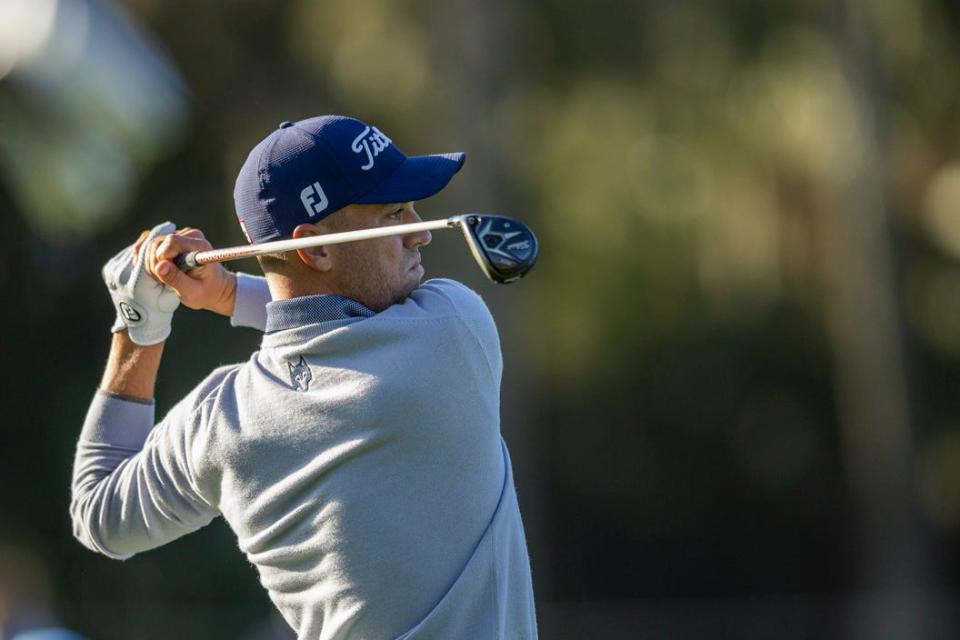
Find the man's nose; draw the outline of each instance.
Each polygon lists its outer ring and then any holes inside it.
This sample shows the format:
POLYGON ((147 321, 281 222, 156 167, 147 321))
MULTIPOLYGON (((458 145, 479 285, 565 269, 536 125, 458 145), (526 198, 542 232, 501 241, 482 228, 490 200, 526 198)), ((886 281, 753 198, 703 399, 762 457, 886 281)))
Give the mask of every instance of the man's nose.
MULTIPOLYGON (((432 240, 432 233, 428 230, 412 233, 404 236, 404 246, 411 249, 429 244, 432 240)), ((422 220, 416 211, 411 205, 410 210, 410 216, 409 223, 421 222, 422 220)))
POLYGON ((406 247, 411 249, 417 247, 424 246, 430 243, 432 239, 432 235, 430 230, 413 233, 404 236, 404 243, 406 247))

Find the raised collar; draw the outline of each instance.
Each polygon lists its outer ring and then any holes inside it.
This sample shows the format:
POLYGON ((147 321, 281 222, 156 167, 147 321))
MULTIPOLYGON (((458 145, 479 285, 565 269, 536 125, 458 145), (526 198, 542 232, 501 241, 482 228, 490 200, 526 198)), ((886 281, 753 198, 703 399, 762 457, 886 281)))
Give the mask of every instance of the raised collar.
POLYGON ((310 324, 354 318, 372 317, 376 313, 355 300, 340 295, 313 295, 269 302, 266 306, 267 316, 265 332, 267 334, 310 324))

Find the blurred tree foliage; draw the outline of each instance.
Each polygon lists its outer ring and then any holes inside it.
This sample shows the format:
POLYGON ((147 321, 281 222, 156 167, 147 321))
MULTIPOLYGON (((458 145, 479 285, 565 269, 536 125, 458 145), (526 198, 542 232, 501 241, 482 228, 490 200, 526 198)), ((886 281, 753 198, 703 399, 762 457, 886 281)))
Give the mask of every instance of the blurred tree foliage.
MULTIPOLYGON (((198 637, 238 637, 269 610, 268 602, 223 524, 121 565, 88 554, 70 539, 67 490, 73 443, 107 348, 111 311, 97 274, 103 261, 157 220, 201 227, 220 246, 242 242, 232 216, 232 181, 248 150, 281 120, 339 111, 374 121, 410 154, 461 148, 472 137, 458 125, 473 77, 458 73, 472 56, 496 55, 503 68, 484 80, 483 148, 446 192, 420 209, 426 218, 501 203, 532 224, 542 239, 542 260, 530 277, 508 293, 486 289, 464 260, 449 271, 435 256, 432 272, 459 275, 495 302, 509 367, 526 361, 528 430, 533 447, 516 461, 521 504, 537 502, 539 541, 531 550, 540 601, 840 592, 853 585, 852 553, 859 543, 845 472, 829 343, 824 321, 819 220, 835 215, 823 193, 847 178, 861 145, 851 86, 834 36, 836 8, 829 2, 569 2, 558 0, 510 4, 509 32, 492 16, 486 42, 468 42, 463 5, 420 0, 169 2, 129 0, 120 4, 168 50, 191 90, 192 126, 180 148, 146 175, 124 221, 105 233, 56 242, 30 231, 2 184, 5 326, 1 506, 2 537, 40 550, 48 561, 71 622, 96 638, 162 638, 177 632, 188 615, 198 637), (503 192, 496 201, 470 173, 475 163, 489 164, 503 192)), ((871 8, 884 127, 878 146, 892 218, 899 298, 915 412, 916 482, 931 552, 939 561, 933 585, 956 587, 960 519, 960 176, 957 118, 960 15, 952 4, 935 0, 890 0, 871 8)), ((167 350, 157 397, 161 413, 217 363, 242 360, 257 346, 256 334, 228 329, 224 320, 183 313, 167 350)), ((437 238, 436 256, 459 254, 437 238)))

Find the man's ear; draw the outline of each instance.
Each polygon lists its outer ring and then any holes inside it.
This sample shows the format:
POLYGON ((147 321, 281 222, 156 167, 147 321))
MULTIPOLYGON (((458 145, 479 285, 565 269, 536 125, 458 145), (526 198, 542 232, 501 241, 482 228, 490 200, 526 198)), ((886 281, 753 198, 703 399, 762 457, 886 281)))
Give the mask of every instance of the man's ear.
MULTIPOLYGON (((310 248, 297 250, 296 253, 302 263, 311 269, 316 271, 323 272, 329 271, 332 267, 332 261, 326 247, 319 246, 310 248)), ((314 236, 325 233, 315 225, 306 223, 297 226, 292 233, 292 238, 296 239, 314 236)))

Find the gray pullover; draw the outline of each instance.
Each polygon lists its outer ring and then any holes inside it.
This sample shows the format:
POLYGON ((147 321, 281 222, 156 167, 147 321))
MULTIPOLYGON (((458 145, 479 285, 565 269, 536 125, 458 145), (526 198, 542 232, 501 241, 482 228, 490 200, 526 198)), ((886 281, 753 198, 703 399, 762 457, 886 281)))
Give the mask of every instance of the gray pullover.
MULTIPOLYGON (((537 634, 528 556, 507 450, 499 432, 499 391, 502 363, 496 326, 480 296, 452 280, 430 280, 403 301, 376 315, 350 299, 316 296, 268 303, 262 348, 245 363, 217 368, 154 427, 154 405, 97 393, 88 412, 76 453, 71 510, 75 534, 86 547, 121 560, 174 540, 222 515, 237 535, 239 546, 256 568, 271 599, 301 639, 535 638, 537 634)), ((241 278, 233 323, 261 326, 265 290, 261 279, 241 278)))

